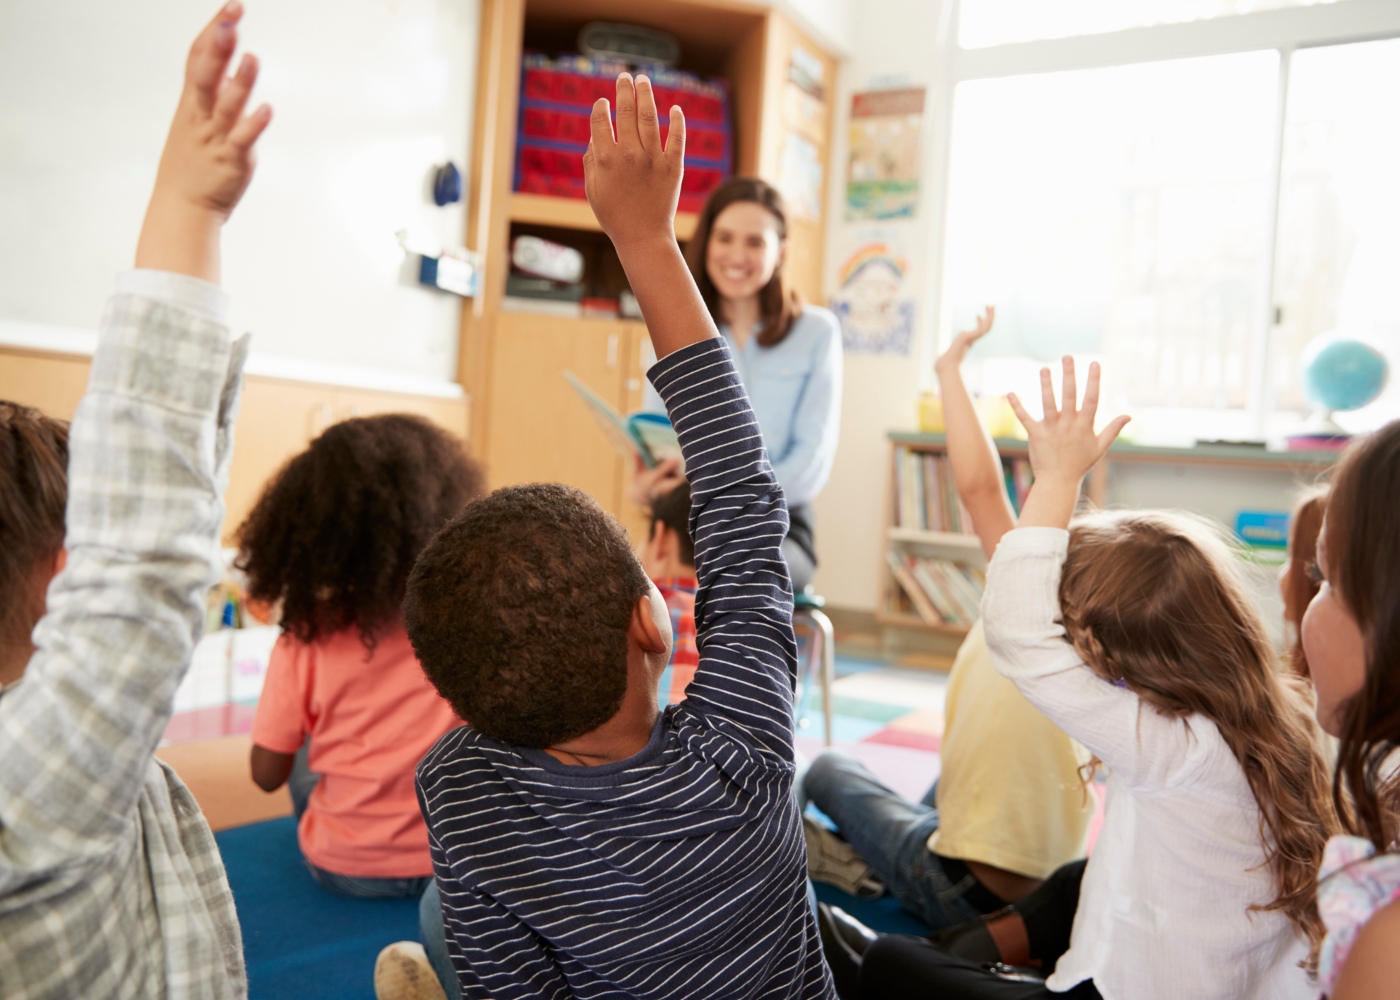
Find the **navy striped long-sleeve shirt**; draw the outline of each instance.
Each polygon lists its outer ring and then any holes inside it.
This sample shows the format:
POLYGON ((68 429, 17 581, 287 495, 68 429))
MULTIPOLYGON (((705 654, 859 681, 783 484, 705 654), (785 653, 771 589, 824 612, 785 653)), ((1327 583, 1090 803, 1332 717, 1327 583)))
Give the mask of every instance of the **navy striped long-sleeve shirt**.
POLYGON ((467 998, 835 998, 806 894, 806 853, 793 797, 792 701, 795 661, 790 589, 780 546, 789 523, 782 495, 764 452, 759 429, 726 347, 718 338, 683 348, 658 362, 649 373, 677 428, 692 490, 691 529, 696 549, 698 670, 683 702, 662 712, 646 749, 626 760, 593 768, 564 765, 542 751, 507 746, 464 726, 444 736, 418 768, 419 794, 427 820, 451 958, 467 998))

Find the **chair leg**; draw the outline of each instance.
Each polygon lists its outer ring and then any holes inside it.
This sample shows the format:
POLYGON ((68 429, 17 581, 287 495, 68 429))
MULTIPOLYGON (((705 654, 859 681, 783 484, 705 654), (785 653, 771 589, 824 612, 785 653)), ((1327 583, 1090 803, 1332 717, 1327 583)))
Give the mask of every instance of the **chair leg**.
POLYGON ((821 678, 825 734, 825 745, 829 747, 833 742, 834 720, 834 691, 836 654, 833 627, 829 619, 822 611, 814 609, 807 612, 816 627, 814 631, 820 634, 821 678))
MULTIPOLYGON (((800 656, 797 672, 793 721, 795 729, 804 726, 814 666, 811 647, 805 656, 800 656)), ((809 618, 806 611, 794 613, 792 621, 795 631, 806 631, 809 643, 818 641, 818 627, 814 621, 809 618)))

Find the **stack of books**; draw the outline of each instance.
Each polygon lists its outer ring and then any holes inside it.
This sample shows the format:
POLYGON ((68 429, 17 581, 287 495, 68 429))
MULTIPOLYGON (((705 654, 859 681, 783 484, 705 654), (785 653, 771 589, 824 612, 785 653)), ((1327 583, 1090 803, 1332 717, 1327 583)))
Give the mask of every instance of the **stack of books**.
POLYGON ((985 581, 982 571, 950 560, 924 557, 891 551, 886 554, 892 574, 918 615, 928 624, 968 627, 978 618, 985 581))
MULTIPOLYGON (((922 531, 964 533, 974 530, 970 518, 958 498, 949 460, 946 454, 897 446, 894 452, 895 496, 896 500, 895 521, 897 527, 922 531)), ((1005 458, 1002 462, 1006 488, 1014 509, 1018 515, 1032 480, 1029 462, 1024 458, 1005 458)))

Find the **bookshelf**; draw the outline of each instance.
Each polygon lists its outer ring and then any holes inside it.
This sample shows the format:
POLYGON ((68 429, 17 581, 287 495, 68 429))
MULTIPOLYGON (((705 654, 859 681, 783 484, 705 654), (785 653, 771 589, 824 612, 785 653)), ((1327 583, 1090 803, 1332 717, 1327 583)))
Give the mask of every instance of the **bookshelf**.
MULTIPOLYGON (((627 284, 616 255, 585 200, 515 191, 516 156, 524 53, 558 56, 574 51, 580 27, 591 21, 634 23, 673 34, 681 46, 680 70, 729 81, 733 173, 778 180, 788 134, 798 130, 817 147, 820 162, 827 163, 837 89, 837 62, 775 5, 752 0, 481 0, 478 65, 471 161, 466 172, 466 247, 483 254, 482 293, 463 303, 457 374, 471 404, 472 451, 486 464, 490 487, 533 481, 563 481, 586 491, 636 533, 646 524, 624 499, 630 472, 563 379, 569 370, 622 413, 640 408, 649 353, 643 324, 622 318, 571 317, 503 308, 513 237, 534 234, 572 247, 584 255, 586 295, 613 300, 627 284), (798 50, 820 61, 825 99, 817 102, 817 118, 797 120, 788 70, 798 50)), ((825 218, 791 218, 784 272, 807 301, 822 301, 825 218)), ((679 213, 675 222, 678 241, 694 237, 696 214, 679 213)))
MULTIPOLYGON (((939 603, 914 571, 922 563, 959 567, 974 577, 986 567, 986 558, 957 500, 944 435, 896 431, 888 433, 888 486, 880 567, 881 593, 876 618, 882 624, 956 636, 967 634, 966 616, 940 614, 939 603)), ((1279 492, 1280 503, 1286 503, 1287 485, 1313 481, 1333 465, 1339 455, 1327 452, 1275 451, 1241 445, 1211 444, 1188 447, 1157 447, 1118 442, 1088 476, 1085 492, 1090 502, 1100 507, 1109 501, 1110 480, 1149 473, 1149 485, 1166 470, 1182 473, 1188 465, 1231 483, 1230 497, 1257 496, 1260 487, 1279 492)), ((1018 511, 1031 482, 1026 441, 999 438, 996 442, 1013 507, 1018 511)), ((1182 505, 1151 493, 1148 504, 1182 505)), ((1225 511, 1200 511, 1224 521, 1225 511)))

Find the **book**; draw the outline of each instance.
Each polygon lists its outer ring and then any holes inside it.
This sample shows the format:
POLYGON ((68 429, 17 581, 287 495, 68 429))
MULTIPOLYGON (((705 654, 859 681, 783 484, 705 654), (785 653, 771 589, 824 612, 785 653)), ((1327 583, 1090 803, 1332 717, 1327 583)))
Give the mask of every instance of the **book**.
POLYGON ((677 435, 669 419, 661 414, 638 412, 624 417, 605 400, 592 390, 570 371, 565 371, 563 375, 588 406, 600 426, 619 452, 629 459, 639 458, 647 468, 652 468, 664 460, 681 457, 677 435))
POLYGON ((887 560, 893 576, 912 604, 921 618, 931 625, 943 624, 944 619, 910 571, 897 554, 892 552, 887 552, 887 560))

